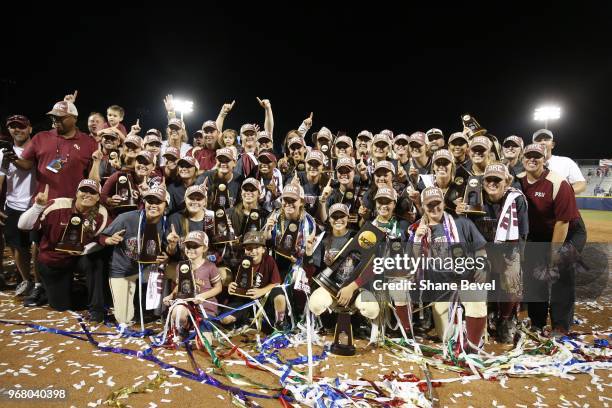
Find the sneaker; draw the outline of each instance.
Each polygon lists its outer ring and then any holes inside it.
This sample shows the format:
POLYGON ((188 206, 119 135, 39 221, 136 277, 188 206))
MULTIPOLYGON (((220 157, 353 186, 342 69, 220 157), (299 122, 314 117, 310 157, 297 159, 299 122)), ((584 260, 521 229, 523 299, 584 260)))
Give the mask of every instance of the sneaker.
POLYGON ((30 281, 22 281, 16 288, 15 292, 15 296, 21 297, 22 296, 29 296, 29 295, 34 287, 34 283, 30 281))
POLYGON ((497 323, 496 328, 498 340, 502 343, 507 344, 513 344, 517 329, 516 330, 516 325, 514 319, 500 319, 497 323))
POLYGON ((104 312, 94 311, 90 311, 88 318, 89 321, 95 323, 100 323, 104 322, 105 314, 104 312))
POLYGON ((24 299, 24 306, 28 307, 31 306, 41 306, 47 303, 48 301, 45 289, 41 284, 32 290, 29 296, 24 299))

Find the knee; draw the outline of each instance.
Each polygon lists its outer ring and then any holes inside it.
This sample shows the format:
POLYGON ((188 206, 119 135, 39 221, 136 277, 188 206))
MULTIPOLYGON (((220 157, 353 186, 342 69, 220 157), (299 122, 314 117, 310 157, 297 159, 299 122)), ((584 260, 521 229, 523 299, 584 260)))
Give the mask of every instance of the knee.
POLYGON ((310 298, 308 305, 311 312, 318 316, 322 314, 327 309, 332 305, 333 301, 330 294, 326 290, 322 288, 317 288, 313 293, 310 298))
POLYGON ((355 299, 355 305, 359 311, 361 315, 369 319, 373 320, 379 315, 380 311, 380 307, 376 299, 372 293, 368 291, 364 291, 355 299))
POLYGON ((487 306, 486 302, 464 302, 463 304, 465 311, 465 316, 470 317, 478 318, 487 316, 487 306))

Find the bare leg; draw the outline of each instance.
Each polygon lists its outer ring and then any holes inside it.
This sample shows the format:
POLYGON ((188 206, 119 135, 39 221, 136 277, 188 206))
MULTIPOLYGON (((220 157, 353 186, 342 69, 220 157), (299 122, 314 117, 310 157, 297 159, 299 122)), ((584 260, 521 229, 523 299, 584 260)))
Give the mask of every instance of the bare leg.
POLYGON ((32 281, 32 276, 30 272, 30 263, 31 257, 30 253, 27 249, 23 248, 11 248, 17 269, 22 277, 24 281, 32 281))

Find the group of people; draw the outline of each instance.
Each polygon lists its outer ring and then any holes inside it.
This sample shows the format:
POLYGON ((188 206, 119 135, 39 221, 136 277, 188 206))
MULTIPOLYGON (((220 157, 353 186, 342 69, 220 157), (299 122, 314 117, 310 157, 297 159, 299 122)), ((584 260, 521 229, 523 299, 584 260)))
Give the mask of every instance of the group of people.
POLYGON ((125 112, 119 105, 110 106, 104 115, 93 111, 88 118, 88 134, 77 128, 76 92, 57 102, 48 113, 53 128, 33 135, 29 118, 16 114, 5 120, 13 146, 2 148, 0 175, 5 182, 4 235, 22 279, 16 291, 27 307, 47 304, 55 310, 88 309, 90 320, 101 322, 113 315, 122 331, 149 312, 155 317, 168 313, 175 337, 184 338, 198 319, 220 316, 219 324, 229 328, 260 319, 265 330, 289 330, 309 310, 317 316, 332 316, 339 310, 359 312, 365 326, 377 320, 377 327, 394 327, 406 336, 434 327, 442 340, 459 307, 465 317, 465 347, 475 349, 482 345, 488 318, 501 342, 512 343, 519 306, 526 303, 533 328, 543 330, 550 314, 553 331, 565 334, 573 325, 574 274, 562 261, 569 248, 579 254, 587 239, 574 196, 587 185, 576 164, 569 158, 552 155, 555 143, 551 130, 537 130, 528 145, 516 134, 499 140, 468 114, 461 116, 463 130, 446 136, 439 128, 407 135, 384 130, 375 134, 365 129, 354 137, 322 127, 312 133, 313 114, 282 137, 276 137, 271 102, 256 98, 264 111, 264 126, 246 123, 237 130, 223 128, 235 102, 223 105, 217 118, 206 122, 191 135, 175 113, 171 94, 164 101, 169 119, 166 129, 141 129, 139 120, 127 130, 122 122, 125 112), (408 294, 373 290, 376 279, 399 280, 439 279, 443 271, 424 268, 412 275, 377 276, 359 252, 346 253, 347 246, 369 227, 383 238, 374 249, 378 258, 407 253, 413 256, 480 256, 487 259, 486 266, 463 277, 472 282, 498 281, 501 289, 493 296, 470 299, 458 293, 425 302, 408 294), (318 275, 331 272, 333 285, 324 285, 318 275), (261 309, 243 306, 257 299, 261 309), (528 293, 547 293, 541 300, 528 293))

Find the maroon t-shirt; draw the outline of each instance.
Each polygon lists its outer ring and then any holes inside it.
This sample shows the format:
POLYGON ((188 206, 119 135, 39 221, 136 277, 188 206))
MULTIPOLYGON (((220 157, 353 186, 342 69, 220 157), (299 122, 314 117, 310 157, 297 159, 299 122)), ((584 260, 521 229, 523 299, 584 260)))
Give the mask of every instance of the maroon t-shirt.
MULTIPOLYGON (((212 169, 216 164, 216 149, 209 149, 205 147, 197 151, 195 158, 199 163, 199 171, 207 171, 212 169)), ((193 148, 187 152, 187 155, 192 155, 193 148)))
POLYGON ((541 176, 536 182, 532 184, 527 181, 527 176, 521 178, 521 186, 528 202, 529 230, 529 238, 531 241, 546 242, 551 242, 554 227, 557 221, 565 221, 569 222, 576 221, 580 218, 573 189, 569 183, 554 173, 549 175, 550 171, 546 169, 541 176), (558 186, 558 192, 553 200, 554 185, 558 186))
POLYGON ((254 266, 255 271, 254 280, 254 288, 261 288, 266 286, 271 283, 277 284, 281 283, 281 280, 279 272, 278 267, 273 257, 272 257, 264 253, 262 260, 260 264, 254 266))
MULTIPOLYGON (((76 211, 73 207, 73 199, 69 198, 57 198, 57 199, 49 201, 46 207, 40 215, 34 227, 34 231, 40 229, 41 235, 40 248, 38 258, 39 262, 52 267, 58 268, 70 265, 77 257, 64 252, 55 251, 56 244, 61 241, 65 229, 71 219, 72 215, 76 211)), ((83 219, 84 232, 83 239, 83 244, 85 245, 95 240, 97 235, 105 228, 108 222, 108 214, 105 207, 99 205, 99 210, 93 220, 83 219)))
POLYGON ((90 136, 77 130, 73 138, 66 139, 58 135, 56 129, 37 133, 25 149, 22 155, 23 159, 34 161, 36 166, 37 187, 32 197, 44 190, 46 184, 50 185, 48 199, 60 197, 74 197, 79 182, 88 176, 92 161, 92 155, 97 149, 97 143, 90 136), (47 166, 58 158, 65 160, 61 169, 57 174, 49 170, 47 166))

